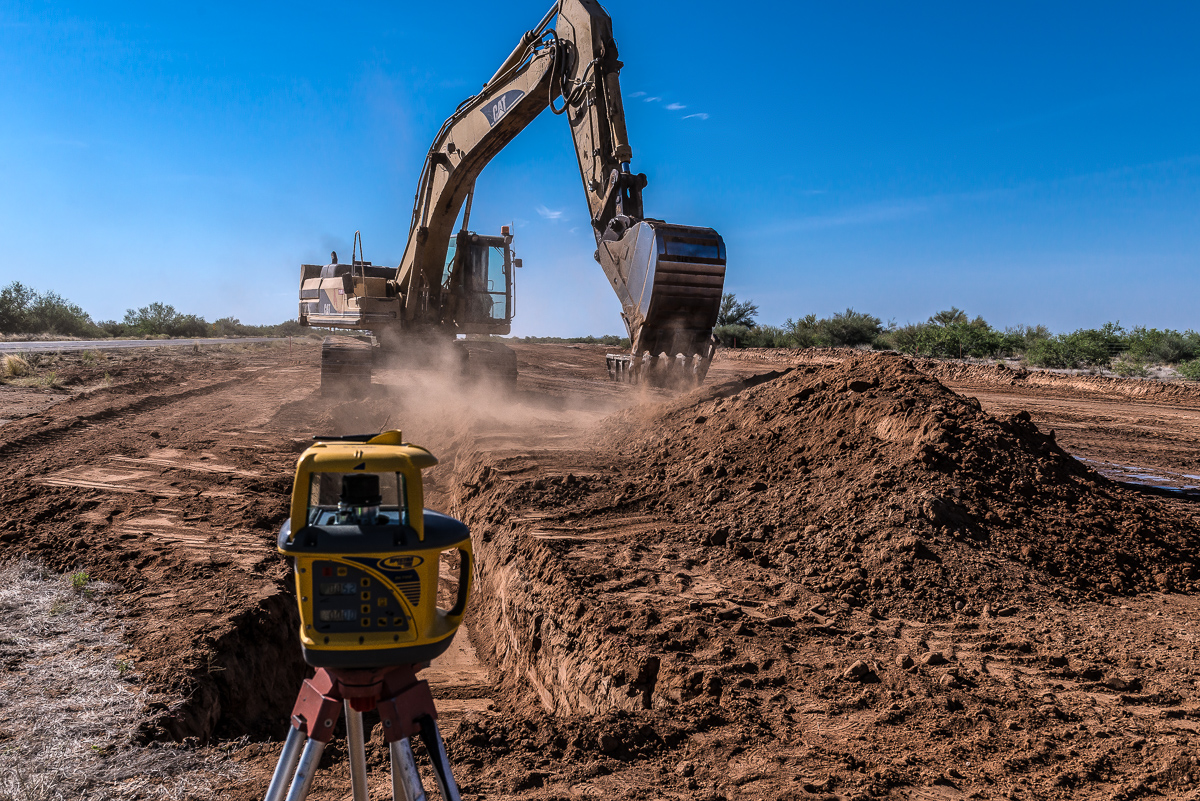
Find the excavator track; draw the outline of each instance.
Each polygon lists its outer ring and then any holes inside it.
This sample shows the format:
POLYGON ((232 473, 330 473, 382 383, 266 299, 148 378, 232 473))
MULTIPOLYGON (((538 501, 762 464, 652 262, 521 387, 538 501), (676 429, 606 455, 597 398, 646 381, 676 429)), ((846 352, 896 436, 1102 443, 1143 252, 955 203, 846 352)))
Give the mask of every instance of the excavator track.
POLYGON ((459 340, 455 344, 463 356, 463 369, 465 377, 474 381, 486 381, 501 387, 515 387, 518 375, 518 365, 515 351, 499 342, 471 340, 459 340))
POLYGON ((366 395, 370 388, 374 356, 374 349, 370 343, 353 337, 331 336, 323 339, 321 354, 321 394, 326 397, 360 397, 366 395))

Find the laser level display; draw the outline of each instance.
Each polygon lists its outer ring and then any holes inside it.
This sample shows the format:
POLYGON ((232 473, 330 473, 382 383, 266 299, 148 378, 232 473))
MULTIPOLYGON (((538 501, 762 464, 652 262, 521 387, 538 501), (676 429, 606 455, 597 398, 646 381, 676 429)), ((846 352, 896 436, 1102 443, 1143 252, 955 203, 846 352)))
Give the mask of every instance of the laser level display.
POLYGON ((367 669, 426 663, 446 650, 462 620, 470 590, 473 557, 468 528, 454 518, 424 508, 422 472, 438 463, 427 449, 403 441, 400 430, 373 435, 320 438, 302 454, 297 463, 289 518, 280 531, 277 550, 293 560, 301 622, 300 636, 304 660, 313 667, 367 669), (457 563, 458 593, 449 608, 438 607, 439 567, 457 563))

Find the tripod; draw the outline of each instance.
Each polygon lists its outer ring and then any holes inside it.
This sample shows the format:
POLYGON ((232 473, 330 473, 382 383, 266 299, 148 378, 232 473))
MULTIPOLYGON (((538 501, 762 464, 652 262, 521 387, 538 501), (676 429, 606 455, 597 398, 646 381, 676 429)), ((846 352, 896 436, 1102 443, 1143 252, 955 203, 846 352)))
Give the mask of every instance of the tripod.
POLYGON ((411 736, 419 733, 431 760, 442 801, 461 801, 436 721, 436 710, 427 682, 416 678, 414 665, 405 665, 371 670, 318 669, 313 678, 304 681, 292 713, 292 725, 264 801, 304 801, 310 790, 318 763, 343 707, 347 718, 348 755, 354 801, 368 801, 363 712, 378 709, 389 747, 394 801, 427 801, 410 743, 411 736))

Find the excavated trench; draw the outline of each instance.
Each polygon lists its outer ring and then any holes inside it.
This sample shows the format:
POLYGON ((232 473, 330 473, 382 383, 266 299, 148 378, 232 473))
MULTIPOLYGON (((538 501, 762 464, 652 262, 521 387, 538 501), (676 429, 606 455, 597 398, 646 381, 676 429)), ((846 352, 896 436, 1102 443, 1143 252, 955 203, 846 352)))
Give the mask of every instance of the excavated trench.
POLYGON ((543 709, 561 716, 647 709, 663 701, 656 696, 660 660, 655 657, 640 659, 612 643, 611 632, 596 627, 583 613, 590 602, 553 580, 563 576, 553 549, 523 549, 535 524, 529 520, 506 521, 497 512, 508 487, 487 480, 498 473, 496 461, 478 452, 470 454, 471 469, 461 479, 454 509, 474 531, 478 570, 473 601, 472 630, 477 650, 493 672, 499 696, 518 706, 531 689, 543 709))
POLYGON ((177 677, 167 692, 152 698, 147 708, 148 717, 139 729, 144 740, 162 739, 180 741, 193 738, 204 744, 215 739, 234 739, 247 735, 257 739, 284 735, 298 688, 309 670, 301 658, 298 636, 299 616, 290 584, 257 599, 253 605, 231 619, 229 629, 220 636, 196 645, 206 653, 200 665, 177 677))
MULTIPOLYGON (((551 601, 551 588, 539 580, 539 567, 528 565, 515 547, 522 525, 496 525, 491 519, 501 487, 480 492, 446 501, 471 529, 477 557, 477 572, 466 623, 458 638, 469 637, 481 664, 466 668, 488 676, 452 676, 448 683, 432 678, 436 696, 440 685, 450 684, 448 707, 456 711, 478 696, 498 694, 474 685, 497 676, 505 697, 528 695, 531 686, 546 710, 566 713, 649 707, 656 666, 641 667, 632 682, 626 680, 627 665, 611 663, 596 647, 596 639, 574 618, 573 609, 551 601)), ((185 700, 151 702, 149 719, 142 729, 147 739, 229 739, 243 736, 281 738, 286 732, 297 689, 312 670, 302 660, 297 633, 299 620, 290 573, 233 619, 226 634, 199 645, 208 652, 202 665, 181 678, 173 693, 185 700)), ((443 481, 461 489, 491 469, 485 454, 473 450, 467 458, 453 459, 443 481), (470 464, 464 475, 453 466, 470 464)), ((462 673, 461 666, 453 663, 440 672, 436 661, 430 673, 462 673)))

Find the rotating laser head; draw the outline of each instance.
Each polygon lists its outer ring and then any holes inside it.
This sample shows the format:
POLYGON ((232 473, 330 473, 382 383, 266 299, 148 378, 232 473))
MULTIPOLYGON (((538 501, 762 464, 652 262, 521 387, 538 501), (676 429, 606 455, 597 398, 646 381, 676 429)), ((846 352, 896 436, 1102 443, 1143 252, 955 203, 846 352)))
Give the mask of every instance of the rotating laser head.
POLYGON ((422 471, 438 463, 426 449, 404 442, 398 430, 351 438, 321 438, 298 459, 291 503, 291 515, 280 531, 277 550, 293 559, 301 621, 300 637, 305 661, 316 667, 369 669, 427 662, 447 649, 462 619, 470 592, 473 560, 469 531, 459 520, 423 508, 422 471), (438 605, 441 573, 459 577, 445 607, 438 605))

